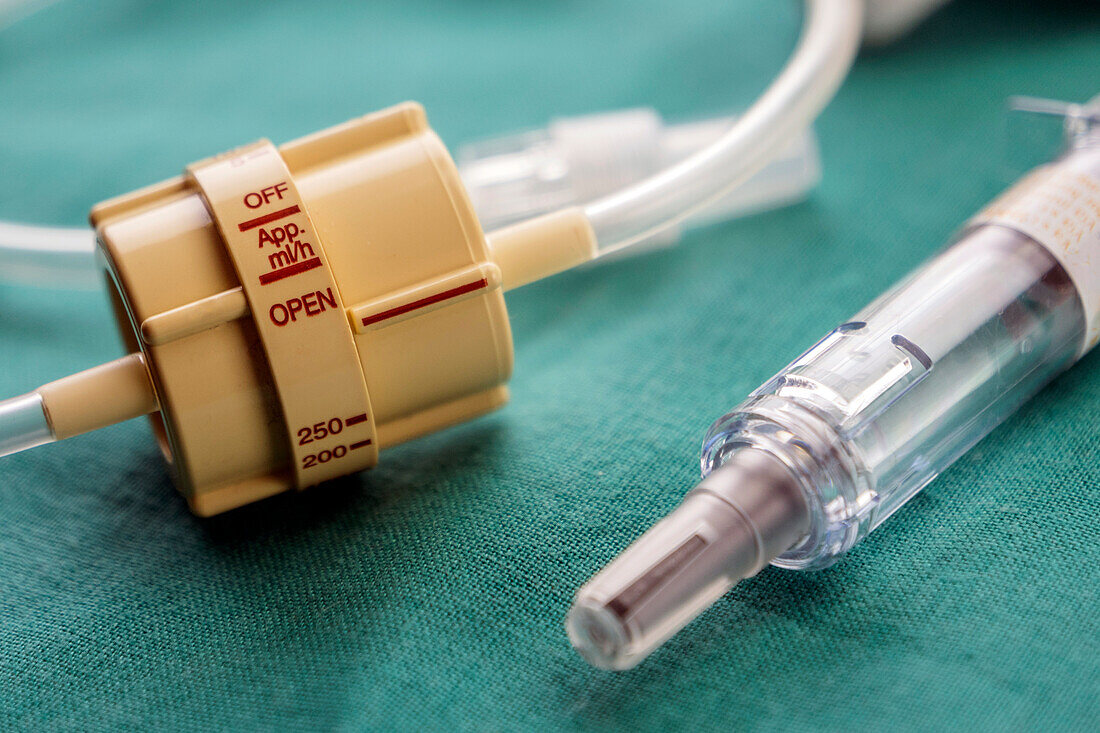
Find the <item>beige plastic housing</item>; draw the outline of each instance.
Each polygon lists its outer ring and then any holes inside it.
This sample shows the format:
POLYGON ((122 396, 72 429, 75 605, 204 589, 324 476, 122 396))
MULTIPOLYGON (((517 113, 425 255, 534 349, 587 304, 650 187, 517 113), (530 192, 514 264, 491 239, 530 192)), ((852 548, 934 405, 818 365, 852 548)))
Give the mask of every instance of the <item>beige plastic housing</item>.
POLYGON ((506 403, 514 356, 502 285, 515 286, 592 258, 596 249, 588 222, 575 210, 561 212, 502 235, 499 263, 482 231, 447 150, 429 127, 420 105, 406 103, 274 148, 264 142, 191 167, 189 174, 100 204, 91 213, 110 278, 117 316, 130 349, 140 352, 156 395, 134 400, 152 409, 154 430, 179 487, 196 515, 213 515, 271 495, 373 465, 377 451, 490 411, 506 403), (315 262, 310 273, 294 272, 267 289, 252 280, 250 268, 270 265, 281 273, 303 267, 270 244, 291 209, 315 262), (259 166, 290 173, 284 187, 232 169, 252 166, 256 156, 268 156, 259 166), (246 222, 228 218, 255 205, 256 219, 246 222), (303 424, 288 421, 289 413, 312 416, 303 424), (335 293, 325 290, 325 276, 335 284, 335 293))

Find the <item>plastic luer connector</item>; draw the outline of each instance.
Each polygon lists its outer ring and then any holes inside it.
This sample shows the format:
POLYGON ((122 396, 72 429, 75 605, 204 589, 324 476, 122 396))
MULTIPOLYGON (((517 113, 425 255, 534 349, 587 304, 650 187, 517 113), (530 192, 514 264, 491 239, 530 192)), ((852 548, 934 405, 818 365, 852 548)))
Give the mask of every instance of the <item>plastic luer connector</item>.
POLYGON ((1100 132, 1084 132, 1061 159, 1032 173, 973 220, 953 245, 816 344, 711 427, 702 450, 703 481, 680 506, 580 590, 567 624, 574 646, 594 665, 615 670, 633 666, 740 580, 770 563, 789 569, 823 568, 835 561, 1100 339, 1100 200, 1100 132))
MULTIPOLYGON (((489 230, 564 207, 581 205, 638 182, 706 148, 728 131, 737 118, 720 117, 669 125, 651 108, 636 108, 600 114, 554 119, 547 128, 513 134, 460 146, 456 155, 459 171, 484 227, 489 230)), ((791 139, 763 169, 688 221, 690 226, 700 226, 804 200, 821 178, 820 156, 812 129, 805 129, 791 139)), ((646 240, 650 248, 677 242, 677 227, 646 240)), ((647 248, 634 246, 624 252, 635 253, 647 248)))

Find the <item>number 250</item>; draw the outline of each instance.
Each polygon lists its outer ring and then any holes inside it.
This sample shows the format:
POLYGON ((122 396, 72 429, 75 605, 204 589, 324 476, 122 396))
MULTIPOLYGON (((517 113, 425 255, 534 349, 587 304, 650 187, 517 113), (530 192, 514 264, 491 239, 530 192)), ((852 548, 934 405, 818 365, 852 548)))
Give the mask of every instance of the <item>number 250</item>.
POLYGON ((297 434, 299 438, 299 445, 305 445, 315 441, 322 440, 330 435, 334 435, 340 433, 343 428, 343 421, 339 418, 333 418, 326 422, 319 422, 310 427, 304 427, 298 430, 297 434))

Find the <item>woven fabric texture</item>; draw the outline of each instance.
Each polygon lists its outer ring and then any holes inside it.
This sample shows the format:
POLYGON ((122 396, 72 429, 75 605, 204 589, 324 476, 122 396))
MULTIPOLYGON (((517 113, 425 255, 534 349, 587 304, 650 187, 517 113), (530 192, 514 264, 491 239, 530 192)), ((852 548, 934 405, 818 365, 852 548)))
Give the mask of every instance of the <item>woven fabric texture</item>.
MULTIPOLYGON (((174 492, 144 421, 128 423, 0 461, 0 728, 603 730, 1095 729, 1100 723, 1100 459, 1100 355, 1092 354, 1048 388, 833 568, 816 574, 769 569, 738 587, 639 668, 623 675, 594 671, 569 648, 562 621, 575 589, 675 504, 696 479, 699 443, 708 424, 794 356, 932 253, 969 216, 1013 179, 1019 146, 1003 134, 1006 96, 1024 92, 1083 101, 1100 90, 1100 15, 1088 3, 958 0, 897 46, 865 55, 818 125, 825 179, 807 203, 691 234, 675 249, 566 274, 509 296, 517 352, 512 404, 491 416, 385 453, 377 470, 210 520, 195 520, 174 492)), ((797 3, 761 1, 507 3, 493 1, 157 3, 63 0, 4 30, 0 38, 0 218, 78 224, 92 203, 178 173, 184 164, 263 135, 280 142, 407 98, 420 100, 448 144, 543 124, 552 116, 651 104, 673 119, 733 111, 763 89, 794 44, 800 17, 797 3)), ((122 353, 104 295, 0 287, 0 395, 13 395, 122 353)))

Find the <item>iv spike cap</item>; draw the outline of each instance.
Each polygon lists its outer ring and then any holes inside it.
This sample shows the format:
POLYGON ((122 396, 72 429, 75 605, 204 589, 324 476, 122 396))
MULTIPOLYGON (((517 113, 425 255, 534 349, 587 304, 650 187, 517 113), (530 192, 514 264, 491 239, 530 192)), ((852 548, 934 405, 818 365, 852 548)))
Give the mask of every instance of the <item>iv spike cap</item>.
POLYGON ((264 141, 191 166, 187 175, 99 204, 90 214, 106 264, 118 321, 128 346, 143 353, 161 410, 153 416, 153 427, 178 486, 195 513, 206 516, 375 464, 378 450, 493 410, 508 400, 506 382, 512 371, 512 341, 502 293, 502 279, 451 159, 418 104, 406 103, 277 147, 264 141))
POLYGON ((675 510, 648 531, 580 589, 566 619, 567 632, 574 648, 595 667, 611 670, 631 669, 741 580, 754 575, 807 534, 810 521, 809 507, 799 479, 778 459, 758 449, 747 448, 731 453, 724 464, 705 477, 675 510))

